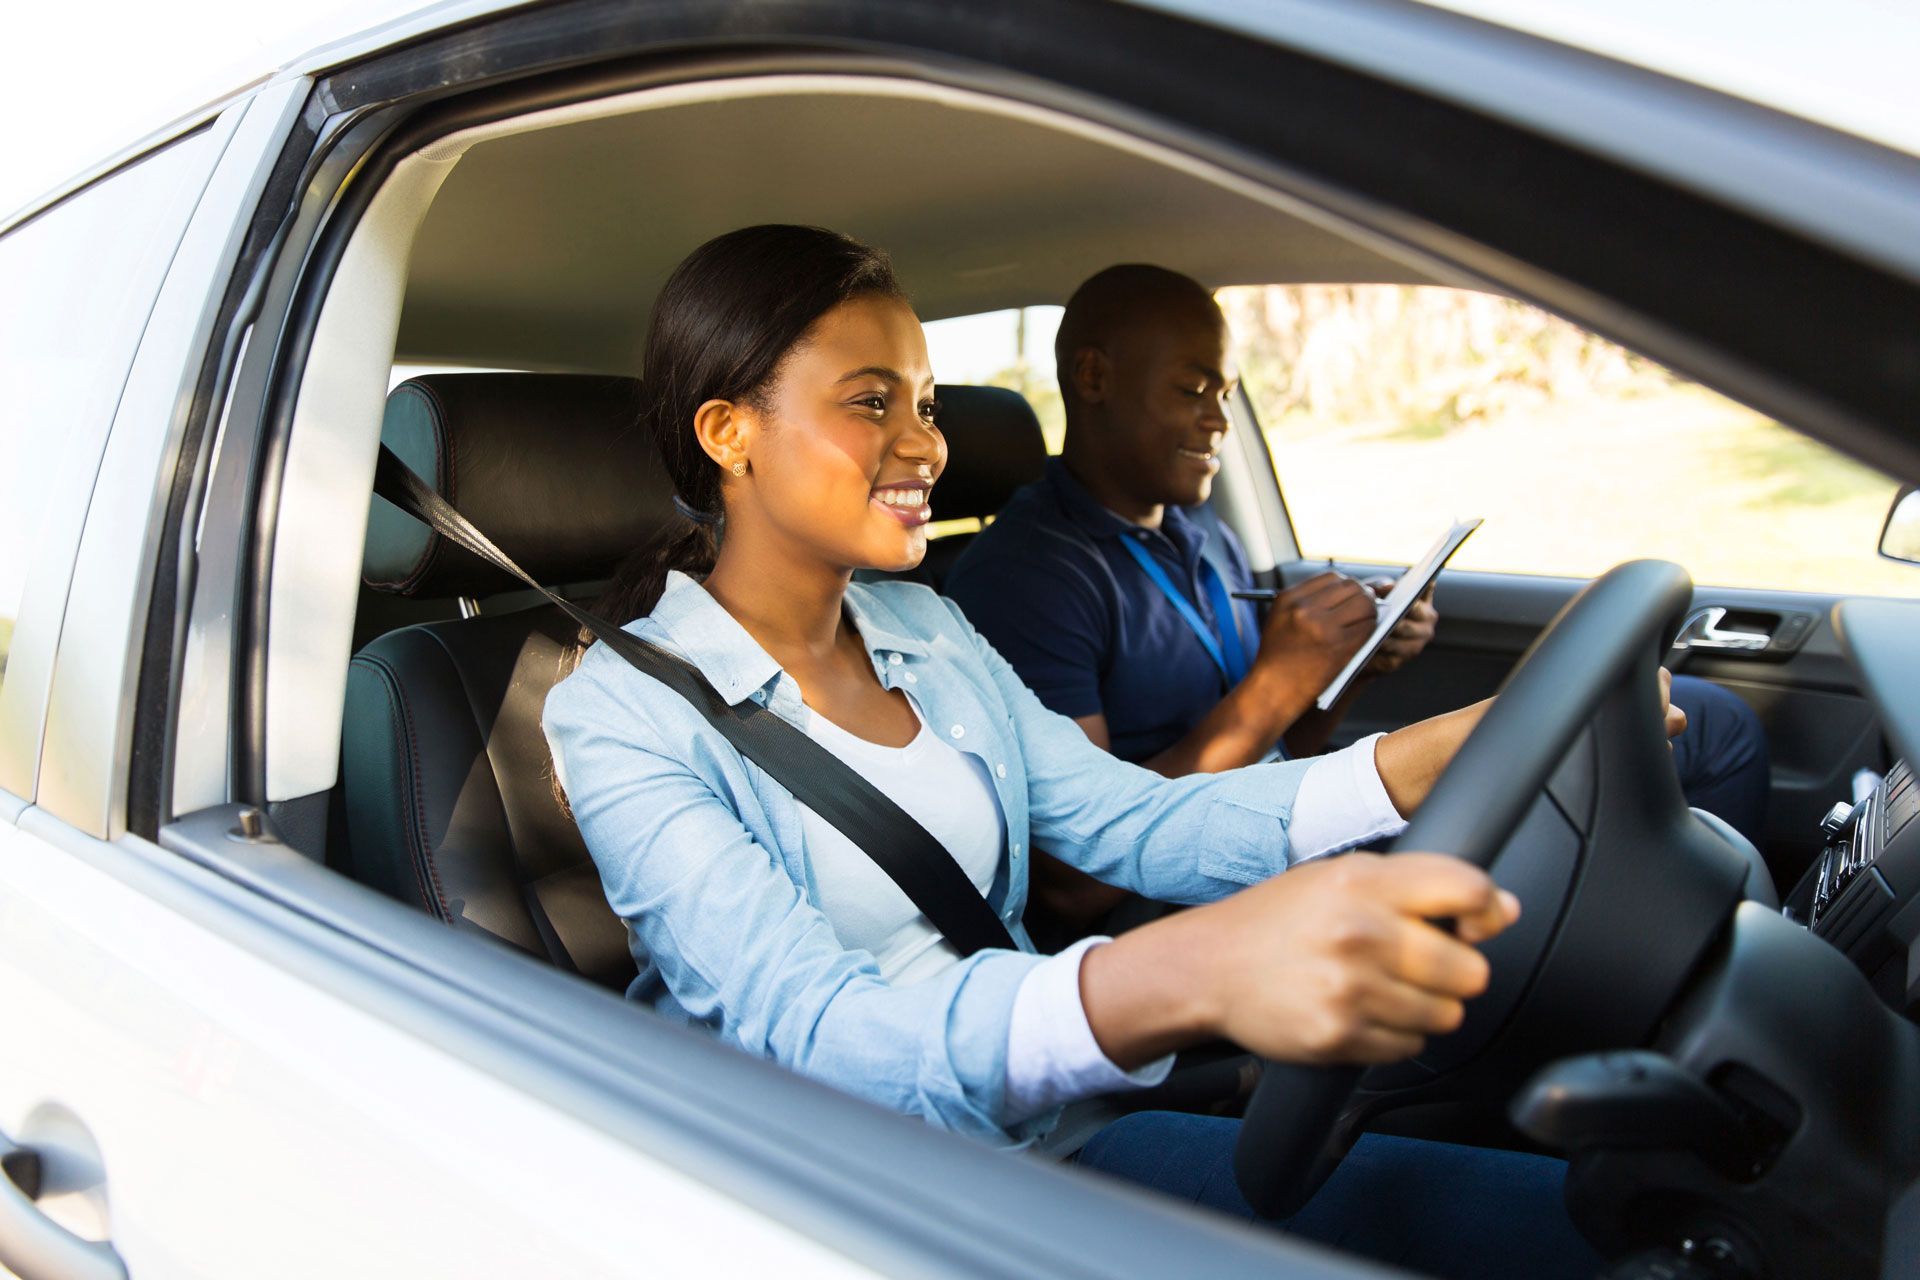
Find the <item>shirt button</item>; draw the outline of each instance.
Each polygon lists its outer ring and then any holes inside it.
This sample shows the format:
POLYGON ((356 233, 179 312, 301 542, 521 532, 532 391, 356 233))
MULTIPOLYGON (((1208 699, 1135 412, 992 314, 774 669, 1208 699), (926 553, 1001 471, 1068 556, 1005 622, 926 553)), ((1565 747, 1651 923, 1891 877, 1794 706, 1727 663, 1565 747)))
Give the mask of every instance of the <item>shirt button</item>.
POLYGON ((914 672, 909 671, 904 673, 903 677, 906 683, 913 684, 917 683, 917 677, 914 672))
POLYGON ((959 724, 955 724, 950 729, 950 736, 954 739, 958 740, 965 736, 965 727, 959 724))
POLYGON ((1006 778, 1007 774, 1006 766, 1002 763, 995 766, 996 777, 1003 779, 1006 778))
POLYGON ((903 662, 903 658, 901 654, 897 652, 891 652, 888 656, 889 665, 899 665, 903 662))
POLYGON ((1019 854, 1022 847, 1020 843, 1016 842, 1011 845, 1011 853, 1015 855, 1019 854))

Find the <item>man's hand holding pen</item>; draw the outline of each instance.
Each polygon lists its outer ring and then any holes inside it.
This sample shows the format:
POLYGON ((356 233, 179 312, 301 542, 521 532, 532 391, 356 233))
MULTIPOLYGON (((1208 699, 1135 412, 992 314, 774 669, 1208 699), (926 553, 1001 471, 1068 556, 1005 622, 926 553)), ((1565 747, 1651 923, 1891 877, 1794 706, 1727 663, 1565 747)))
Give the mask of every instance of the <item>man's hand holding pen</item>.
MULTIPOLYGON (((1382 577, 1360 582, 1337 571, 1329 559, 1329 570, 1288 589, 1236 591, 1232 596, 1270 605, 1263 631, 1263 651, 1282 633, 1288 638, 1282 644, 1297 653, 1313 641, 1328 661, 1338 654, 1327 675, 1330 680, 1372 632, 1382 602, 1394 585, 1393 578, 1382 577), (1372 607, 1363 613, 1357 601, 1372 607)), ((1370 660, 1361 674, 1374 677, 1398 670, 1425 648, 1436 632, 1438 617, 1430 587, 1407 611, 1370 660)))

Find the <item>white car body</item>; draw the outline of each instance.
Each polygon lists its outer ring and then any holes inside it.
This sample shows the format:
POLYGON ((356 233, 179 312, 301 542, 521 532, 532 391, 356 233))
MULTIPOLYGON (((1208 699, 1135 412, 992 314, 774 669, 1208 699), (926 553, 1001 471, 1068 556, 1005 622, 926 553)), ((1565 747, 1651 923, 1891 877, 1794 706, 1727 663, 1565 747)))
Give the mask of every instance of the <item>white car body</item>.
MULTIPOLYGON (((153 782, 231 826, 231 601, 196 597, 170 742, 135 735, 161 532, 215 315, 279 156, 328 71, 520 6, 454 2, 314 50, 187 116, 18 214, 0 235, 11 234, 172 140, 203 129, 149 309, 124 365, 75 373, 120 388, 58 426, 70 441, 26 584, 0 704, 0 1135, 43 1155, 45 1184, 36 1204, 0 1184, 0 1256, 27 1280, 53 1275, 180 1277, 664 1275, 1094 1274, 1123 1264, 1032 1254, 1039 1227, 1005 1246, 995 1238, 1005 1210, 980 1199, 998 1178, 1007 1196, 1056 1195, 1063 1240, 1107 1238, 1146 1275, 1203 1257, 1207 1268, 1308 1276, 1364 1273, 1323 1253, 952 1143, 674 1031, 608 1026, 605 1039, 542 1044, 488 984, 524 981, 533 966, 463 939, 451 954, 470 982, 455 988, 427 952, 439 927, 390 904, 363 904, 392 934, 374 946, 348 920, 361 899, 293 910, 275 878, 286 853, 233 836, 235 865, 215 864, 130 829, 130 775, 163 752, 175 771, 153 782), (708 1117, 707 1091, 775 1095, 834 1124, 865 1125, 901 1159, 938 1158, 938 1183, 845 1191, 769 1154, 801 1140, 777 1134, 738 1141, 708 1117), (904 1206, 905 1228, 861 1197, 885 1194, 904 1206), (659 1076, 649 1086, 606 1074, 613 1061, 659 1076), (34 1210, 71 1236, 18 1228, 34 1210), (631 1058, 683 1054, 670 1071, 631 1058), (836 1217, 818 1197, 849 1194, 836 1217)), ((1382 56, 1361 18, 1327 6, 1166 4, 1277 42, 1322 40, 1321 52, 1363 67, 1382 56)), ((235 502, 242 478, 215 470, 195 492, 208 503, 235 502)), ((203 582, 232 570, 233 547, 197 544, 203 582)), ((619 1009, 605 996, 581 992, 580 1018, 619 1009)), ((1868 248, 1895 233, 1894 214, 1861 234, 1868 248)), ((295 689, 269 715, 306 713, 295 689)), ((1812 90, 1787 105, 1817 118, 1812 90)), ((250 370, 244 342, 228 363, 250 370)), ((312 769, 274 758, 272 772, 312 769)), ((1912 150, 1912 135, 1880 138, 1912 150)))

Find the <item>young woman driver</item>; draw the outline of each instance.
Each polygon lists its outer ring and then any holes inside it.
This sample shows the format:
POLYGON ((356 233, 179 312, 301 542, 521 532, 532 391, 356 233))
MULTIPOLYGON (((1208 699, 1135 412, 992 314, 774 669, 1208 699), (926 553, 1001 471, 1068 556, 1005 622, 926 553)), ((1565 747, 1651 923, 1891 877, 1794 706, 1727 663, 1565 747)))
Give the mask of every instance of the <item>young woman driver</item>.
MULTIPOLYGON (((1476 868, 1437 854, 1306 859, 1398 831, 1480 714, 1471 707, 1321 758, 1169 780, 1100 751, 1072 722, 1047 712, 951 604, 919 585, 851 583, 855 569, 903 570, 919 563, 946 456, 923 333, 883 254, 820 228, 764 225, 715 238, 680 264, 657 299, 644 357, 645 418, 677 490, 683 526, 623 569, 600 610, 695 664, 728 700, 755 699, 851 764, 941 840, 1020 941, 1033 842, 1101 880, 1194 908, 1048 958, 1023 949, 959 955, 865 855, 740 756, 683 700, 596 645, 547 699, 544 719, 560 781, 616 911, 627 921, 640 974, 629 994, 810 1076, 949 1129, 1010 1146, 1040 1139, 1068 1101, 1157 1081, 1178 1048, 1223 1037, 1271 1059, 1305 1063, 1394 1062, 1455 1025, 1489 974, 1474 946, 1514 921, 1519 904, 1476 868), (1427 922, 1452 916, 1457 936, 1427 922)), ((1459 1273, 1591 1274, 1594 1261, 1558 1208, 1558 1162, 1509 1153, 1369 1137, 1290 1228, 1399 1261, 1459 1273)), ((1079 1160, 1245 1214, 1230 1177, 1234 1120, 1143 1114, 1097 1134, 1079 1160)))

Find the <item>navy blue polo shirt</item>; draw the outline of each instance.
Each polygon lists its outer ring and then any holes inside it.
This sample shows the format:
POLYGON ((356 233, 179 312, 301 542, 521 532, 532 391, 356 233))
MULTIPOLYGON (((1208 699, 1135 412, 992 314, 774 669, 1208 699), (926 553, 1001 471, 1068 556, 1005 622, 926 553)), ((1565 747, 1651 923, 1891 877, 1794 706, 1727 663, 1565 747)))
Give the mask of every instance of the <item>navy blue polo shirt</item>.
MULTIPOLYGON (((1161 564, 1206 620, 1219 627, 1201 577, 1202 559, 1210 560, 1230 592, 1253 584, 1245 553, 1230 530, 1205 509, 1167 508, 1160 530, 1144 529, 1103 508, 1055 457, 1040 480, 1021 489, 959 557, 944 590, 1050 710, 1072 717, 1105 714, 1115 755, 1128 760, 1146 760, 1186 736, 1228 690, 1224 676, 1187 622, 1119 541, 1134 538, 1161 564)), ((1251 603, 1235 601, 1236 622, 1247 654, 1256 652, 1260 631, 1251 603)))

